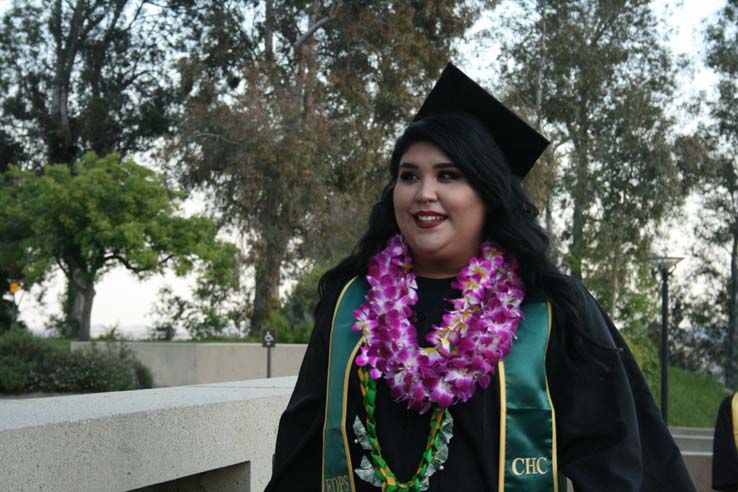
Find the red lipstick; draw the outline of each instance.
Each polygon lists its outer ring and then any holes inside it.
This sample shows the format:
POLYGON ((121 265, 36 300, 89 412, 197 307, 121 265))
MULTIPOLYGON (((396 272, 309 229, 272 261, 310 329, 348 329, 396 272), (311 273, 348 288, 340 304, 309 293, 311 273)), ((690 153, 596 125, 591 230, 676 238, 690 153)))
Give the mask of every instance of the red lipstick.
POLYGON ((421 211, 414 214, 413 215, 414 220, 416 225, 421 228, 432 228, 437 226, 441 224, 447 218, 445 215, 435 212, 425 211, 421 211))

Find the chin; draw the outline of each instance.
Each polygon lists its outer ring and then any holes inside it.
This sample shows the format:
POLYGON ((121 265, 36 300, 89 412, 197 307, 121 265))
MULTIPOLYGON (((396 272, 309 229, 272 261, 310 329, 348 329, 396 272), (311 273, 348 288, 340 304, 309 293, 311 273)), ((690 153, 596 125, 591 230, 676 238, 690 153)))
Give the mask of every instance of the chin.
POLYGON ((426 264, 437 265, 455 264, 459 262, 459 257, 462 255, 456 255, 452 252, 449 252, 441 246, 433 248, 428 246, 416 248, 410 247, 417 264, 418 261, 426 264))
POLYGON ((406 238, 408 245, 414 256, 428 260, 434 261, 443 259, 450 256, 444 252, 447 246, 446 242, 420 240, 408 239, 406 238))

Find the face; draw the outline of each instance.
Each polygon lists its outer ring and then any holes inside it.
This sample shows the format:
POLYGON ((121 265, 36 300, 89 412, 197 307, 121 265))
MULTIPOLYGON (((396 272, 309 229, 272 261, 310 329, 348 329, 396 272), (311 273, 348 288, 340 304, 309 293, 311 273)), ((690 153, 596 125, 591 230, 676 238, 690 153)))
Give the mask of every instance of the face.
POLYGON ((400 160, 398 178, 393 191, 394 213, 400 230, 413 253, 415 261, 415 274, 426 277, 452 277, 477 254, 481 243, 485 214, 485 205, 478 193, 469 183, 463 173, 440 148, 428 142, 416 142, 410 146, 400 160))

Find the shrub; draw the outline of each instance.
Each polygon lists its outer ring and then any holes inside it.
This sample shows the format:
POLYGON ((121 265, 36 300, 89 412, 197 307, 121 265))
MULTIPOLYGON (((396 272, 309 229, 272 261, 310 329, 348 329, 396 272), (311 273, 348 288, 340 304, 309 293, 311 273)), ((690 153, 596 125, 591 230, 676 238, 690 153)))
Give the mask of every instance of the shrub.
POLYGON ((29 331, 22 329, 16 329, 5 332, 0 336, 0 355, 17 355, 24 358, 35 359, 43 358, 52 349, 42 338, 33 336, 29 331))
POLYGON ((18 356, 12 355, 0 355, 0 391, 8 393, 16 393, 21 391, 27 384, 34 367, 33 363, 18 356))
POLYGON ((22 330, 15 330, 0 336, 0 391, 10 393, 40 391, 47 392, 97 392, 149 388, 153 386, 151 373, 134 356, 131 350, 123 345, 109 344, 101 349, 95 344, 89 349, 71 352, 52 345, 49 341, 22 330))

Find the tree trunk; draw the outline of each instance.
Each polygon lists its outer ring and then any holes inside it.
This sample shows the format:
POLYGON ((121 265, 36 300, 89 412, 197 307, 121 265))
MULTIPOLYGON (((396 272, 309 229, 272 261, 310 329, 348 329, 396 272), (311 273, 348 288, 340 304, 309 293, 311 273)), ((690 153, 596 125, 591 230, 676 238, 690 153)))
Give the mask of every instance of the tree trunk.
POLYGON ((613 321, 615 318, 616 308, 619 292, 619 273, 621 257, 620 251, 620 247, 616 245, 613 252, 613 256, 611 276, 610 314, 609 315, 613 321))
POLYGON ((251 320, 251 335, 260 335, 273 309, 278 306, 279 301, 280 271, 286 250, 286 240, 281 240, 275 235, 268 234, 271 238, 264 239, 260 244, 260 250, 258 254, 255 281, 255 294, 251 320))
POLYGON ((545 0, 539 0, 538 4, 539 12, 541 19, 541 26, 539 50, 539 59, 536 82, 536 128, 541 133, 543 110, 542 111, 543 100, 543 77, 545 45, 546 29, 545 4, 545 0))
POLYGON ((734 222, 732 231, 731 267, 730 272, 729 295, 729 313, 727 331, 727 348, 725 374, 726 382, 726 386, 732 389, 736 389, 738 385, 736 374, 738 370, 736 358, 736 334, 738 330, 738 222, 734 222))
POLYGON ((576 156, 576 182, 574 187, 572 200, 573 204, 572 237, 572 243, 570 251, 570 265, 572 277, 582 280, 582 261, 585 253, 584 228, 585 217, 584 213, 588 199, 586 198, 588 173, 587 170, 587 151, 583 147, 575 150, 576 156))
POLYGON ((265 59, 270 62, 274 61, 273 38, 274 25, 273 0, 266 0, 265 5, 265 30, 264 34, 265 50, 265 59))
POLYGON ((90 339, 91 331, 91 314, 95 293, 94 285, 87 279, 85 273, 78 269, 72 271, 73 281, 71 282, 74 286, 74 300, 71 309, 70 317, 76 323, 79 328, 78 336, 80 340, 86 341, 90 339))
MULTIPOLYGON (((305 64, 304 96, 303 105, 303 111, 304 121, 309 121, 315 109, 315 86, 317 75, 317 44, 314 34, 305 44, 304 60, 305 64)), ((319 19, 321 0, 313 0, 311 8, 309 25, 314 25, 319 19)))
POLYGON ((588 207, 589 199, 588 195, 589 181, 589 145, 588 112, 587 98, 586 94, 580 94, 579 99, 578 116, 566 126, 574 144, 575 164, 575 181, 572 199, 573 205, 572 236, 572 243, 570 251, 570 264, 572 277, 582 280, 582 264, 586 251, 584 232, 585 224, 585 212, 588 207))
POLYGON ((62 2, 57 0, 54 7, 52 26, 57 31, 52 33, 56 40, 54 67, 54 76, 51 89, 51 104, 49 110, 50 120, 52 127, 47 130, 47 156, 49 163, 69 163, 71 159, 71 146, 72 136, 68 112, 68 80, 66 67, 70 53, 64 43, 62 2))

